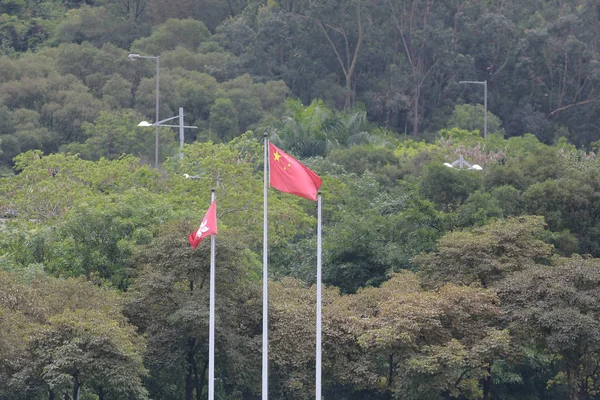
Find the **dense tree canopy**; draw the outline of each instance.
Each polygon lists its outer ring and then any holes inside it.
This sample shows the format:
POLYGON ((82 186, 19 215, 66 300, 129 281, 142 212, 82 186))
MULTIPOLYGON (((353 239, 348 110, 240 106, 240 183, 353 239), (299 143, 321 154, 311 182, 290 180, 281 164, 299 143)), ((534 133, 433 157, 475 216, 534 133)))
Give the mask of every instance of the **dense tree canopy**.
MULTIPOLYGON (((155 66, 151 60, 127 61, 128 52, 161 57, 161 115, 175 115, 179 106, 187 110, 194 124, 200 127, 189 139, 228 141, 247 129, 255 129, 282 117, 286 95, 306 104, 321 98, 326 106, 352 112, 355 105, 366 111, 370 122, 395 132, 431 139, 441 127, 483 130, 483 100, 488 102, 488 132, 516 136, 531 133, 547 144, 564 137, 579 146, 590 146, 599 128, 594 121, 598 104, 597 4, 590 0, 550 3, 540 1, 485 3, 463 1, 445 2, 387 0, 346 2, 334 1, 228 1, 225 6, 213 1, 192 2, 179 0, 163 6, 146 0, 75 2, 42 1, 10 1, 0 11, 0 102, 10 116, 22 109, 36 111, 40 118, 29 128, 18 128, 23 118, 15 115, 11 124, 0 128, 5 164, 10 164, 13 156, 32 147, 52 153, 65 144, 85 141, 82 122, 93 123, 100 110, 113 111, 132 108, 148 118, 154 114, 155 66), (487 82, 487 100, 480 85, 457 84, 461 81, 487 82)), ((334 143, 361 131, 334 132, 324 128, 320 137, 309 135, 313 142, 334 143)), ((287 137, 295 129, 284 123, 287 137)), ((295 120, 306 129, 307 121, 295 120)))
MULTIPOLYGON (((216 241, 216 399, 253 400, 261 396, 264 139, 268 139, 322 176, 323 396, 325 400, 445 400, 600 399, 600 302, 600 171, 598 131, 600 7, 592 0, 556 1, 258 0, 88 0, 6 0, 0 6, 0 400, 202 399, 208 391, 209 255, 208 239, 193 251, 185 238, 197 228, 215 190, 219 231, 216 241), (185 141, 180 148, 177 114, 184 109, 185 141), (174 117, 157 131, 137 124, 174 117)), ((316 205, 308 200, 267 188, 269 315, 269 394, 272 398, 298 400, 315 397, 316 205)))

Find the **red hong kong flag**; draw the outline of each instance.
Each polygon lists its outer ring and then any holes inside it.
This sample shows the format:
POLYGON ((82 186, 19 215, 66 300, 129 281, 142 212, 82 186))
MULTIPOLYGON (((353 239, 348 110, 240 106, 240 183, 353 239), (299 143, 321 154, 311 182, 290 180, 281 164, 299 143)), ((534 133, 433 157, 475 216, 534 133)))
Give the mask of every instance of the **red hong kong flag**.
POLYGON ((205 215, 199 227, 195 232, 191 233, 188 237, 189 242, 193 249, 196 249, 197 247, 204 238, 211 235, 217 235, 217 229, 216 206, 216 201, 213 201, 211 205, 205 215))
POLYGON ((284 192, 293 194, 310 200, 317 201, 317 193, 322 182, 321 178, 308 168, 295 159, 279 149, 271 143, 269 143, 270 149, 270 186, 284 192))

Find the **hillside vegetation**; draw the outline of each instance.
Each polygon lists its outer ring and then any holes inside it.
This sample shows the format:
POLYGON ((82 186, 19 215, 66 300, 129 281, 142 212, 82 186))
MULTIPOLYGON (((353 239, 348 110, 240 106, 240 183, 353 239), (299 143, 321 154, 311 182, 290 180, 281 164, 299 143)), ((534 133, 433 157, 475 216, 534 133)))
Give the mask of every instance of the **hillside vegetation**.
MULTIPOLYGON (((263 215, 263 135, 323 178, 323 397, 327 400, 563 400, 600 400, 600 161, 597 157, 600 8, 594 1, 344 1, 140 0, 50 1, 9 0, 0 2, 0 213, 0 400, 204 399, 208 389, 209 240, 192 251, 186 237, 199 227, 214 188, 218 204, 219 233, 216 239, 216 398, 222 400, 261 399, 263 215), (164 126, 158 129, 159 166, 154 166, 155 128, 137 126, 140 121, 155 121, 157 64, 160 72, 159 120, 185 114, 185 146, 179 149, 179 131, 164 126), (462 158, 482 170, 444 166, 462 158), (487 135, 484 131, 484 80, 487 85, 487 135), (130 59, 131 52, 160 59, 130 59)), ((315 398, 316 207, 313 202, 268 188, 269 333, 269 397, 296 400, 315 398)))

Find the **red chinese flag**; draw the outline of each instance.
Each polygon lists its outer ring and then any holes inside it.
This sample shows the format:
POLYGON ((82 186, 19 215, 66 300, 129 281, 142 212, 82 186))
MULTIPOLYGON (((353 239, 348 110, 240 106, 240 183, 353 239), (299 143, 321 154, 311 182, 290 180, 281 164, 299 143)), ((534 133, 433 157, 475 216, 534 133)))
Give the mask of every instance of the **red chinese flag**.
POLYGON ((308 168, 295 159, 279 149, 271 143, 269 143, 270 163, 270 186, 284 192, 296 195, 310 200, 317 201, 317 192, 322 183, 321 178, 308 168))
POLYGON ((211 205, 205 215, 199 227, 195 232, 191 233, 188 237, 189 242, 193 249, 197 248, 197 247, 204 238, 211 235, 217 235, 217 229, 216 206, 216 201, 213 201, 211 205))

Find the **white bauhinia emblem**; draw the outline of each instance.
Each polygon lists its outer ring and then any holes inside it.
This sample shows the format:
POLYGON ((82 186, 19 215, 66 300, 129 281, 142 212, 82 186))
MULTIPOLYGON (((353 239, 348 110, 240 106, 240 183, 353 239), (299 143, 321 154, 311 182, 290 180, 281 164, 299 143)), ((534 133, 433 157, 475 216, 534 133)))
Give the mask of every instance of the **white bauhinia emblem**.
POLYGON ((198 230, 197 229, 196 236, 199 238, 201 238, 205 232, 209 230, 210 229, 206 226, 207 222, 207 219, 203 220, 198 230))

